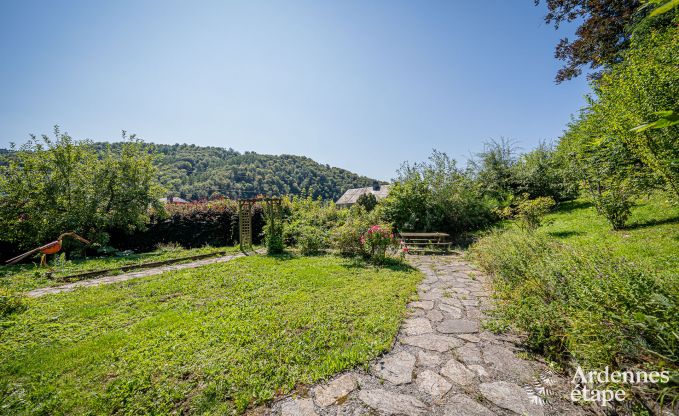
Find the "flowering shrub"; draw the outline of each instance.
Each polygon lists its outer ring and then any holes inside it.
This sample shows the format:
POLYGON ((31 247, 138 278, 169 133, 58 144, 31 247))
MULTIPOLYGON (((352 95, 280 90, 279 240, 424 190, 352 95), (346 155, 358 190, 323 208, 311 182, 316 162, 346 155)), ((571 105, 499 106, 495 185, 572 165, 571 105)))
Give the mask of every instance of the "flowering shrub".
POLYGON ((363 248, 363 252, 373 261, 377 263, 382 263, 386 256, 386 251, 390 246, 394 246, 396 242, 393 233, 378 225, 372 225, 360 238, 360 243, 363 248))

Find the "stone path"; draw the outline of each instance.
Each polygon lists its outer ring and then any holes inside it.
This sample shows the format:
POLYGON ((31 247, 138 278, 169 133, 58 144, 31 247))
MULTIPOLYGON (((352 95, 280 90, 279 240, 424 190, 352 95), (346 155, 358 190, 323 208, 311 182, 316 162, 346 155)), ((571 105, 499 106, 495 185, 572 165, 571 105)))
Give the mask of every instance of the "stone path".
POLYGON ((71 291, 81 287, 90 287, 120 282, 138 278, 161 274, 169 271, 195 268, 211 264, 225 262, 245 255, 242 252, 236 254, 204 259, 186 263, 176 264, 147 269, 115 275, 106 276, 93 279, 79 281, 59 286, 41 288, 25 293, 29 297, 40 297, 45 295, 71 291))
POLYGON ((538 415, 574 415, 589 414, 586 410, 571 403, 567 398, 570 392, 569 381, 551 373, 544 364, 524 359, 518 346, 519 339, 509 335, 495 335, 482 329, 481 322, 490 306, 486 277, 472 268, 458 256, 410 256, 411 263, 426 275, 418 290, 420 300, 409 305, 409 315, 402 325, 392 350, 370 364, 370 371, 354 370, 335 377, 327 382, 311 387, 307 392, 277 401, 268 408, 256 408, 253 413, 286 416, 432 415, 447 416, 538 415))

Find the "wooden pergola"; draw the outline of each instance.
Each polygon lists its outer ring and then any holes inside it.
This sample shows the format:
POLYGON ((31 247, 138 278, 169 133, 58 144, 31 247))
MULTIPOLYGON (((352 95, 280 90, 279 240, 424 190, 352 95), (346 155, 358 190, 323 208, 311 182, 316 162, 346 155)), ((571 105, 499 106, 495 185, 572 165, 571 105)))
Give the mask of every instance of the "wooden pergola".
POLYGON ((252 232, 252 209, 256 203, 265 203, 265 215, 272 221, 280 220, 280 210, 282 198, 278 197, 271 197, 257 196, 259 197, 238 200, 239 230, 239 244, 242 251, 252 250, 252 243, 253 239, 252 232))

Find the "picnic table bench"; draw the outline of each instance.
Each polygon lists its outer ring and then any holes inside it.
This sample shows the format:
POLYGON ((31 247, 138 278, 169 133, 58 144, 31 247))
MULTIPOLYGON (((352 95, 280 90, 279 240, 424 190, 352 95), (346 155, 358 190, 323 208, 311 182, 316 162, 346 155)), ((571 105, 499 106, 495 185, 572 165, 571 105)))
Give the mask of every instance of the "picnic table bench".
POLYGON ((450 235, 446 233, 436 232, 401 232, 399 234, 401 238, 401 248, 407 247, 408 251, 450 251, 451 243, 449 239, 450 235))

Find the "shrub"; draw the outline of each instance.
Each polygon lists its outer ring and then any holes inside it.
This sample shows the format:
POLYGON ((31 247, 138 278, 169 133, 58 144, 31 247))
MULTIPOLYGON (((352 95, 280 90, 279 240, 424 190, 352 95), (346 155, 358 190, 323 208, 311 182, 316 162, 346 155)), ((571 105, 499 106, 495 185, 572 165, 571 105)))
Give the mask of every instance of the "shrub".
POLYGON ((361 205, 355 204, 348 210, 344 210, 347 212, 346 217, 342 223, 330 231, 330 240, 333 248, 337 250, 342 256, 358 256, 356 255, 366 256, 363 245, 361 242, 361 238, 371 224, 380 223, 383 217, 381 206, 379 203, 373 211, 367 212, 361 205))
POLYGON ((21 295, 4 288, 0 288, 0 317, 6 317, 12 314, 24 311, 28 308, 28 305, 25 297, 21 295))
POLYGON ((363 252, 367 255, 370 260, 377 264, 383 263, 386 257, 387 249, 395 244, 394 235, 387 229, 379 225, 373 225, 361 236, 359 240, 363 248, 363 252))
MULTIPOLYGON (((166 214, 152 213, 151 221, 146 230, 136 232, 131 235, 124 233, 112 233, 110 244, 118 249, 131 249, 137 251, 146 251, 153 250, 158 244, 178 244, 186 248, 199 247, 207 245, 218 247, 238 244, 239 237, 238 216, 238 207, 235 201, 229 200, 217 200, 195 202, 184 204, 167 204, 165 208, 166 214)), ((253 209, 252 229, 253 241, 258 244, 261 240, 265 221, 262 208, 258 203, 253 209)))
POLYGON ((520 195, 526 193, 532 198, 543 197, 551 197, 558 201, 573 199, 577 197, 579 189, 577 180, 566 167, 568 166, 552 147, 544 143, 540 143, 536 149, 521 155, 511 169, 512 179, 515 188, 514 195, 520 195))
POLYGON ((533 199, 523 199, 518 205, 516 209, 518 222, 519 226, 525 230, 532 231, 539 227, 544 216, 552 209, 555 204, 553 197, 540 197, 533 199))
POLYGON ((440 231, 452 234, 479 229, 491 223, 495 218, 492 210, 494 202, 484 197, 471 176, 457 168, 454 160, 450 159, 446 154, 434 151, 428 162, 412 166, 405 164, 399 172, 399 181, 390 187, 389 195, 382 203, 385 220, 395 225, 399 230, 418 231, 440 231))
POLYGON ((623 229, 631 213, 631 209, 634 204, 629 195, 624 188, 618 187, 613 187, 597 193, 593 199, 597 212, 604 216, 615 230, 623 229))
POLYGON ((53 240, 63 232, 73 231, 97 243, 106 244, 108 239, 107 232, 112 229, 125 233, 143 229, 149 221, 149 206, 162 211, 162 206, 158 199, 163 193, 158 181, 153 152, 133 136, 115 149, 108 146, 98 152, 89 141, 77 141, 55 128, 56 139, 52 140, 44 135, 41 140, 34 137, 16 151, 12 157, 0 165, 0 227, 3 231, 2 238, 12 243, 19 249, 29 249, 53 240))
POLYGON ((302 255, 312 255, 319 254, 320 252, 328 247, 328 241, 325 231, 313 226, 305 226, 300 229, 297 245, 302 255))
POLYGON ((378 202, 374 194, 370 193, 365 193, 360 195, 356 202, 356 204, 361 206, 368 212, 372 211, 376 206, 378 202))
POLYGON ((527 333, 529 346, 555 360, 568 364, 577 364, 590 369, 602 369, 606 366, 622 371, 639 366, 651 370, 676 370, 679 359, 679 341, 674 331, 679 325, 679 295, 676 284, 636 265, 604 253, 592 253, 565 246, 542 234, 513 230, 491 233, 474 244, 470 251, 471 258, 492 275, 497 301, 494 317, 499 327, 510 326, 527 333))
POLYGON ((287 245, 299 248, 302 254, 316 254, 330 245, 330 235, 334 229, 344 222, 348 214, 348 210, 340 210, 331 202, 324 202, 319 199, 294 197, 289 203, 289 212, 284 231, 284 240, 287 245))
POLYGON ((264 238, 267 254, 278 254, 284 252, 284 246, 283 235, 284 225, 279 206, 267 205, 265 210, 266 216, 266 224, 264 228, 264 238))

